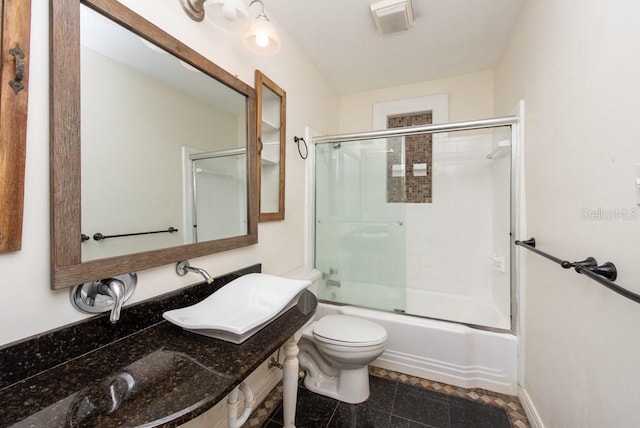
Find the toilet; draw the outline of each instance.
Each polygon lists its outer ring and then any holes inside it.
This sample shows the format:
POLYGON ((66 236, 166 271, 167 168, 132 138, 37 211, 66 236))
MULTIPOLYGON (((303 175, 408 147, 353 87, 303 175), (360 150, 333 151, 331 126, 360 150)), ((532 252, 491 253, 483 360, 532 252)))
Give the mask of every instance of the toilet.
MULTIPOLYGON (((302 335, 298 343, 300 368, 306 372, 304 383, 306 388, 313 392, 352 404, 361 403, 369 397, 369 381, 368 364, 382 354, 386 346, 387 332, 383 327, 371 321, 352 316, 331 313, 314 320, 302 328, 302 335)), ((321 274, 316 270, 298 270, 283 276, 290 278, 311 280, 312 284, 309 288, 316 296, 321 274)))

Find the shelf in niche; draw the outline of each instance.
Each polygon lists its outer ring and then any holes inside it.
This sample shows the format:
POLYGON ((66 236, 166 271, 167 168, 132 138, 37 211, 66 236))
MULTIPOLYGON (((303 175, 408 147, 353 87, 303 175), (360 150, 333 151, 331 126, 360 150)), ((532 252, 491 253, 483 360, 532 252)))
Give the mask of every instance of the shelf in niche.
POLYGON ((280 128, 279 129, 279 124, 277 125, 267 120, 263 119, 262 124, 263 132, 278 132, 280 128))
POLYGON ((261 164, 264 166, 275 166, 279 165, 279 162, 277 161, 272 160, 264 158, 261 158, 261 164))
POLYGON ((261 157, 262 165, 275 165, 279 164, 280 152, 280 141, 272 141, 270 142, 263 142, 263 145, 261 153, 261 157))

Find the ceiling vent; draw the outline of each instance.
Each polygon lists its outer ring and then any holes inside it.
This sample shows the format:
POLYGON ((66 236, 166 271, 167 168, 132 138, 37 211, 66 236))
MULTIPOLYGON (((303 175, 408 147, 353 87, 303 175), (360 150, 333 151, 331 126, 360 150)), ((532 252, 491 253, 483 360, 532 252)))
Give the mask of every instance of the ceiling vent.
POLYGON ((408 30, 413 24, 413 12, 411 0, 382 0, 370 5, 371 10, 377 29, 380 34, 385 35, 408 30))

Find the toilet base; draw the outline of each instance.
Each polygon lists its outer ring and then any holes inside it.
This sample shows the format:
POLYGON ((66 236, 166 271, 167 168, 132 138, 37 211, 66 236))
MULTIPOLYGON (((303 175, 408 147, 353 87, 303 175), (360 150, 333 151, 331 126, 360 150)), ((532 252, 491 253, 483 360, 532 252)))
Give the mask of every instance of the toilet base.
POLYGON ((370 395, 368 366, 355 369, 342 369, 338 376, 329 377, 325 376, 313 377, 307 373, 304 383, 306 388, 311 391, 346 403, 353 404, 361 403, 367 400, 370 395))

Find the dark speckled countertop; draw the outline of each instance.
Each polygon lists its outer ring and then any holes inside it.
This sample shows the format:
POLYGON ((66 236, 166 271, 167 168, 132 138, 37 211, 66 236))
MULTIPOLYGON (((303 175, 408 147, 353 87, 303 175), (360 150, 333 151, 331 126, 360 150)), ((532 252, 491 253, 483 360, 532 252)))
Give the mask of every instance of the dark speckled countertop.
POLYGON ((125 308, 118 324, 111 325, 106 314, 0 348, 0 427, 79 427, 158 426, 175 427, 205 412, 216 404, 272 354, 312 317, 317 303, 313 294, 306 292, 297 305, 240 345, 234 344, 188 332, 162 319, 163 311, 194 304, 239 276, 247 273, 260 271, 259 264, 216 279, 215 286, 201 284, 125 308), (120 402, 114 411, 112 395, 120 402))

